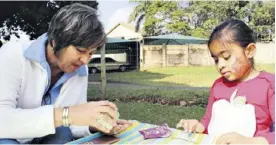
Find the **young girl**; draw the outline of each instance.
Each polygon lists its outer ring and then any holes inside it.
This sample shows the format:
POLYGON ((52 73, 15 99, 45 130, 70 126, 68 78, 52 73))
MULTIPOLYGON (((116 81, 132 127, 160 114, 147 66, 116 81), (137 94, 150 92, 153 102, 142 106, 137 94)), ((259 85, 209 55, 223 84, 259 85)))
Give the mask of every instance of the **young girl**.
MULTIPOLYGON (((253 57, 256 51, 256 42, 253 36, 253 31, 243 22, 239 20, 233 20, 233 19, 224 22, 215 28, 212 33, 208 42, 208 47, 213 58, 218 71, 222 76, 215 81, 210 91, 210 94, 206 112, 204 116, 200 122, 196 120, 190 120, 182 119, 177 125, 177 127, 183 127, 186 131, 191 132, 208 133, 208 127, 210 127, 210 122, 214 117, 214 104, 219 102, 219 100, 226 100, 230 103, 230 98, 234 91, 239 96, 245 96, 246 101, 245 105, 251 105, 254 110, 252 114, 256 126, 254 126, 253 137, 248 137, 236 132, 230 132, 219 135, 214 143, 219 144, 250 144, 254 143, 261 144, 275 144, 275 132, 270 130, 270 127, 275 124, 275 75, 264 71, 257 71, 254 67, 253 57)), ((244 121, 240 118, 234 118, 238 122, 244 121)), ((230 124, 222 124, 226 126, 230 124)))

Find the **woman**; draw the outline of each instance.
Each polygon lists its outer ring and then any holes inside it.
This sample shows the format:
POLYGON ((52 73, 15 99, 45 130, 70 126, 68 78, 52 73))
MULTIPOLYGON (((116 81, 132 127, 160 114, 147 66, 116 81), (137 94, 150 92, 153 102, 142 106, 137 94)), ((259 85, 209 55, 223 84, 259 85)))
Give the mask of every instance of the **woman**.
POLYGON ((0 50, 0 125, 0 143, 8 144, 29 143, 43 143, 60 144, 68 142, 78 137, 86 136, 95 131, 100 131, 104 133, 111 134, 121 132, 131 124, 127 121, 121 120, 117 120, 117 106, 109 101, 87 102, 87 91, 88 77, 87 64, 93 53, 102 45, 106 42, 106 36, 102 25, 98 18, 96 10, 88 6, 76 3, 61 8, 53 17, 49 25, 48 31, 33 42, 26 42, 6 43, 0 50), (108 127, 101 124, 102 120, 111 126, 108 127))

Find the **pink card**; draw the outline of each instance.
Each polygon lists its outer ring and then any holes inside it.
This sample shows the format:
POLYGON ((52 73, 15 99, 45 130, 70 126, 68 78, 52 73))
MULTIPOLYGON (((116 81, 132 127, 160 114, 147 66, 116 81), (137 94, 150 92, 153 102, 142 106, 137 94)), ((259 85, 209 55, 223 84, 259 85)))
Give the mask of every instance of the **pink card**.
POLYGON ((163 124, 157 127, 144 130, 140 130, 139 132, 144 136, 144 139, 158 138, 162 138, 169 137, 171 135, 171 131, 168 126, 167 124, 163 124))

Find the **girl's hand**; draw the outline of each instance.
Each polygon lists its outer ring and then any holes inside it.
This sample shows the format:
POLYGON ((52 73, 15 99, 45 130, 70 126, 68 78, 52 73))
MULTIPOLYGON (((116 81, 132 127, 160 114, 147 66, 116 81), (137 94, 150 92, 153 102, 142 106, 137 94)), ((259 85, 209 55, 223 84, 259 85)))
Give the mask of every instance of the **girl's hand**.
POLYGON ((191 133, 191 132, 195 132, 202 133, 203 132, 205 128, 204 127, 200 122, 199 124, 199 121, 194 119, 190 120, 181 119, 179 123, 177 124, 176 128, 183 128, 184 130, 185 131, 191 133))
POLYGON ((217 144, 268 144, 267 140, 262 137, 255 137, 253 138, 247 137, 235 132, 232 132, 224 134, 219 137, 214 141, 216 145, 217 144))

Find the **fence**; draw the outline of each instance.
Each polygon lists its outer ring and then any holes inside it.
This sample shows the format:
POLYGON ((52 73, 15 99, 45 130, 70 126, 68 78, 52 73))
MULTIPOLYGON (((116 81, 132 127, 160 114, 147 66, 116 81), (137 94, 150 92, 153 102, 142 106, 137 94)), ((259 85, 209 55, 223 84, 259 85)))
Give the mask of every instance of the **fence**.
MULTIPOLYGON (((143 49, 143 68, 145 69, 158 67, 171 66, 209 66, 214 65, 214 62, 211 56, 206 44, 189 44, 185 45, 167 45, 163 50, 164 46, 162 45, 145 45, 143 49), (163 56, 166 55, 165 57, 163 56)), ((275 62, 274 57, 275 59, 275 43, 268 43, 258 42, 256 46, 257 46, 257 51, 254 59, 256 63, 266 64, 270 64, 275 62)))

